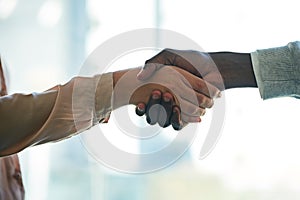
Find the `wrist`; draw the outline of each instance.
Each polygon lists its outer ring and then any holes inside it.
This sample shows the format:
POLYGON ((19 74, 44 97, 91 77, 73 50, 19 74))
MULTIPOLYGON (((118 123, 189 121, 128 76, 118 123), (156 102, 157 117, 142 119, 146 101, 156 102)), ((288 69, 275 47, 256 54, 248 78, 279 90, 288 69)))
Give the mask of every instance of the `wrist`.
POLYGON ((210 56, 215 63, 220 72, 222 77, 224 81, 225 89, 235 88, 242 87, 257 87, 257 85, 252 65, 250 53, 242 53, 222 52, 217 52, 213 53, 209 53, 210 56))
MULTIPOLYGON (((135 68, 127 70, 121 71, 117 71, 113 73, 113 109, 130 104, 136 105, 139 103, 147 103, 149 99, 150 95, 153 90, 159 90, 162 92, 168 91, 168 88, 165 87, 163 83, 166 82, 165 79, 167 73, 163 74, 163 72, 160 73, 160 76, 157 74, 145 81, 141 81, 137 79, 137 74, 140 72, 141 68, 135 68)), ((162 71, 167 72, 167 67, 162 71)))
POLYGON ((137 105, 137 103, 140 103, 144 96, 142 92, 138 93, 139 95, 135 94, 138 92, 135 91, 140 91, 140 90, 137 85, 141 85, 141 81, 140 81, 136 78, 138 73, 140 70, 140 68, 134 68, 132 69, 113 72, 113 105, 114 109, 130 104, 134 104, 137 105))

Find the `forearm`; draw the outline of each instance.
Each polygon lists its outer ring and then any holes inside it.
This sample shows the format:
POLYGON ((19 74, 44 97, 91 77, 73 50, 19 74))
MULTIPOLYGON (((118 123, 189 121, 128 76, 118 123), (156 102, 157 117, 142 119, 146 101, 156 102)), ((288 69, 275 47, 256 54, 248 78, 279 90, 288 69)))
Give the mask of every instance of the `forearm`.
POLYGON ((0 155, 6 154, 17 151, 25 140, 30 140, 30 138, 34 137, 34 133, 37 133, 40 128, 41 128, 48 118, 53 108, 57 95, 57 91, 55 90, 39 93, 40 94, 35 93, 28 95, 19 94, 9 95, 0 98, 0 104, 0 145, 0 155))
POLYGON ((252 65, 251 59, 251 55, 248 53, 244 53, 222 52, 215 52, 213 53, 209 53, 210 56, 215 63, 220 72, 222 77, 224 81, 225 89, 244 87, 257 87, 257 85, 252 65))
POLYGON ((265 99, 280 97, 293 97, 300 98, 300 89, 299 85, 300 79, 300 42, 292 42, 285 46, 273 48, 258 50, 250 54, 244 53, 231 53, 227 52, 213 53, 209 53, 209 54, 217 66, 224 80, 225 86, 226 89, 240 87, 258 87, 262 98, 265 99))
POLYGON ((21 94, 8 95, 0 98, 0 156, 4 156, 16 153, 30 146, 61 140, 72 136, 90 128, 96 124, 107 121, 112 110, 125 105, 132 104, 136 104, 140 101, 146 101, 147 97, 144 92, 134 93, 134 91, 141 82, 136 79, 136 75, 141 70, 139 68, 129 70, 119 71, 112 73, 108 73, 91 77, 75 77, 64 85, 59 85, 47 91, 40 93, 35 93, 27 95, 21 94), (119 85, 116 93, 113 92, 113 88, 125 73, 126 75, 119 85), (132 94, 135 98, 130 98, 132 94))
POLYGON ((18 152, 30 146, 61 140, 65 138, 70 137, 87 129, 100 122, 105 122, 111 111, 112 82, 112 78, 110 73, 101 76, 89 77, 78 77, 74 78, 65 85, 59 85, 46 92, 27 95, 18 94, 5 96, 0 99, 0 156, 10 155, 18 152))

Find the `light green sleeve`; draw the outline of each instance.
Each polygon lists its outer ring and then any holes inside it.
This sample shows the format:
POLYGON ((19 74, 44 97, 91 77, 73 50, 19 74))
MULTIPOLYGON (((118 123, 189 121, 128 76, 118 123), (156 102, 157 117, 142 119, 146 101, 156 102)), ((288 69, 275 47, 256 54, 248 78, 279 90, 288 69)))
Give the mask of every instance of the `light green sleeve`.
POLYGON ((256 52, 251 53, 251 57, 255 75, 261 96, 264 100, 265 99, 288 96, 293 97, 300 98, 300 42, 291 42, 286 46, 254 51, 256 52))

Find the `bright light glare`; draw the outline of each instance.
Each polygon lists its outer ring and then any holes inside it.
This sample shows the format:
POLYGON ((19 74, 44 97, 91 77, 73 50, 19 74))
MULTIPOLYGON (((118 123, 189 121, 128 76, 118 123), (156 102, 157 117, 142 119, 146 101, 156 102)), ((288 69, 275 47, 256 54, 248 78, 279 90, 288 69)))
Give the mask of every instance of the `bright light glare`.
POLYGON ((42 6, 39 11, 38 16, 38 20, 39 24, 47 28, 51 28, 55 26, 59 21, 61 17, 62 13, 62 6, 60 2, 56 1, 46 1, 42 6))
POLYGON ((17 4, 17 0, 0 0, 0 19, 5 19, 11 15, 15 9, 15 8, 17 4))

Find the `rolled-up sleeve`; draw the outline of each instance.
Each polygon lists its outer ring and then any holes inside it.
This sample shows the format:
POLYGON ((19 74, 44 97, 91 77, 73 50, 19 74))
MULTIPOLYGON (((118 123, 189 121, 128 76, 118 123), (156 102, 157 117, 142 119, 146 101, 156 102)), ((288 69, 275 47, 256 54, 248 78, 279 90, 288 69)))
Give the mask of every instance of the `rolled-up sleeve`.
POLYGON ((27 147, 44 143, 58 141, 70 137, 90 128, 100 122, 106 122, 112 110, 112 90, 113 86, 112 73, 109 73, 92 77, 76 77, 64 85, 59 85, 54 87, 47 91, 40 93, 36 93, 28 95, 18 94, 3 96, 0 100, 0 120, 0 135, 0 156, 12 154, 16 153, 27 147), (33 123, 41 120, 35 117, 37 116, 45 118, 44 123, 33 123), (44 110, 45 104, 53 105, 50 110, 44 110), (36 115, 37 112, 45 112, 45 114, 41 113, 36 115))
POLYGON ((271 98, 288 96, 293 97, 300 98, 300 42, 291 42, 286 46, 261 50, 251 53, 251 57, 255 75, 261 96, 263 99, 267 99, 271 98))

